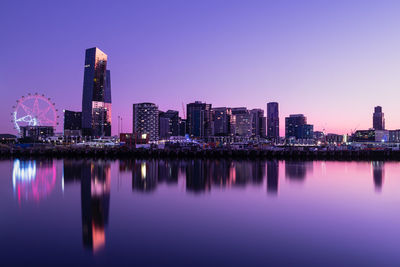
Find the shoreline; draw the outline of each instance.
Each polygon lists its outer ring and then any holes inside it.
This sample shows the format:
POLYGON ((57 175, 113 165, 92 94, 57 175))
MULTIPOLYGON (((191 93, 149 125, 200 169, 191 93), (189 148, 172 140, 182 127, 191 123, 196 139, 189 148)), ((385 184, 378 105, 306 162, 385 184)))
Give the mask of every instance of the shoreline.
POLYGON ((34 148, 12 148, 0 150, 0 159, 24 157, 71 158, 94 158, 117 159, 180 159, 237 159, 241 160, 246 159, 250 160, 254 159, 275 160, 323 160, 346 161, 363 161, 368 160, 391 161, 400 161, 400 151, 384 150, 343 150, 321 151, 298 150, 288 148, 284 150, 243 149, 239 150, 223 149, 190 150, 180 149, 171 149, 166 150, 156 149, 133 149, 125 147, 109 148, 76 148, 66 147, 34 148))

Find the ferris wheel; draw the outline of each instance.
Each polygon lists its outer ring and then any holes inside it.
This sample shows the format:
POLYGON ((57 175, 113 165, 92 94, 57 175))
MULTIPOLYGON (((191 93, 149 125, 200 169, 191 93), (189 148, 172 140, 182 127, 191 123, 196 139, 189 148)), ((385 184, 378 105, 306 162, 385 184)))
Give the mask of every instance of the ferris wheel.
POLYGON ((50 98, 46 98, 44 94, 40 95, 37 93, 33 94, 29 94, 26 96, 22 96, 19 100, 15 101, 18 103, 13 107, 12 120, 13 125, 14 123, 14 127, 20 134, 20 126, 49 126, 56 127, 58 124, 57 119, 60 117, 56 114, 58 110, 55 107, 55 103, 52 103, 50 98))

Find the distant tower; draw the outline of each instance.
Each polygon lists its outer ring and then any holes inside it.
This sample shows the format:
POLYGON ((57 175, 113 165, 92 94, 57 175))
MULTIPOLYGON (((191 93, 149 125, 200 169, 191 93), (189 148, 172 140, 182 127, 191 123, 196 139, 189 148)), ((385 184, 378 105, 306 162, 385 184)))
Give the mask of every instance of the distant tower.
POLYGON ((82 105, 82 134, 88 136, 111 136, 111 89, 110 72, 107 68, 107 55, 96 47, 86 50, 85 60, 83 92, 82 105))
POLYGON ((385 123, 384 114, 382 111, 382 107, 380 106, 376 106, 374 110, 373 117, 373 128, 376 130, 384 130, 385 128, 385 123))
POLYGON ((275 140, 279 138, 279 110, 278 103, 276 102, 271 102, 267 103, 267 137, 270 139, 275 139, 275 140))

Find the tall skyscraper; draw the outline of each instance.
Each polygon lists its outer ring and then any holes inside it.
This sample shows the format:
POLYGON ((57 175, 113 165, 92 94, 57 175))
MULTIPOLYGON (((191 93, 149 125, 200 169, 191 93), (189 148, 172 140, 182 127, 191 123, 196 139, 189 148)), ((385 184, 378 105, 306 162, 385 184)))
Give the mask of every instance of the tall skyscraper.
POLYGON ((271 102, 267 103, 267 136, 269 139, 273 139, 275 140, 279 138, 279 110, 278 103, 276 102, 271 102))
POLYGON ((376 130, 384 130, 385 128, 385 124, 384 113, 382 112, 382 108, 381 106, 377 106, 374 108, 373 119, 373 128, 376 130))
POLYGON ((111 87, 110 72, 107 68, 107 55, 98 48, 94 47, 86 50, 85 59, 84 80, 83 87, 82 110, 82 134, 88 136, 111 136, 111 87))
POLYGON ((194 101, 196 102, 187 104, 187 130, 189 135, 193 137, 204 138, 211 136, 212 132, 211 122, 212 118, 211 108, 211 104, 202 103, 201 101, 194 101))
POLYGON ((152 103, 140 103, 136 104, 133 104, 133 133, 139 135, 137 136, 142 137, 142 135, 146 135, 146 136, 150 141, 154 141, 158 140, 159 136, 159 115, 158 106, 152 103))

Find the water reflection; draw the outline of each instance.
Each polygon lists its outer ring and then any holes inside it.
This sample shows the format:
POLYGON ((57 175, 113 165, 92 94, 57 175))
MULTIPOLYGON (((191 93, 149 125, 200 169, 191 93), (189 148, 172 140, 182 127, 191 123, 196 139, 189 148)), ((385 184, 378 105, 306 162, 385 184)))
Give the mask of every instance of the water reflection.
POLYGON ((105 228, 108 223, 110 199, 111 177, 111 170, 110 163, 106 161, 95 161, 73 160, 64 160, 64 178, 65 186, 72 182, 80 181, 81 187, 81 202, 82 224, 83 245, 95 252, 105 246, 105 228))
POLYGON ((56 180, 56 168, 51 159, 43 160, 23 160, 15 159, 13 163, 12 180, 14 196, 17 198, 19 203, 23 201, 33 201, 38 202, 42 199, 47 197, 51 193, 54 188, 56 180))
POLYGON ((268 161, 267 164, 267 193, 276 195, 278 191, 278 184, 279 168, 278 161, 274 160, 272 161, 268 161))
POLYGON ((379 193, 382 189, 384 177, 384 162, 382 161, 373 161, 372 164, 373 177, 375 189, 379 193))
MULTIPOLYGON (((265 179, 267 162, 259 160, 251 161, 213 160, 195 159, 184 161, 173 160, 169 161, 161 160, 142 160, 120 161, 119 168, 120 172, 132 171, 132 191, 153 192, 157 187, 158 183, 177 184, 179 177, 184 177, 186 186, 186 191, 193 193, 201 193, 210 191, 213 186, 220 187, 228 187, 233 186, 242 187, 250 184, 257 185, 261 185, 265 179)), ((275 176, 272 180, 277 180, 277 174, 278 162, 274 160, 276 170, 270 174, 275 176)))
POLYGON ((287 179, 294 181, 300 181, 300 182, 304 181, 306 177, 308 172, 312 172, 313 170, 313 162, 307 161, 294 161, 288 160, 290 161, 285 161, 285 174, 287 179))

